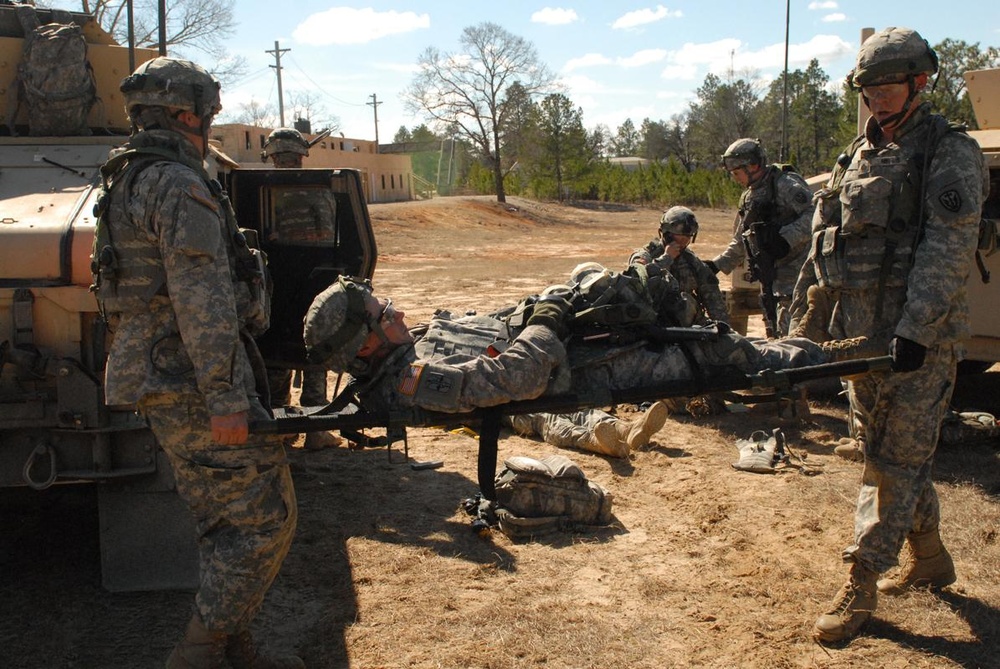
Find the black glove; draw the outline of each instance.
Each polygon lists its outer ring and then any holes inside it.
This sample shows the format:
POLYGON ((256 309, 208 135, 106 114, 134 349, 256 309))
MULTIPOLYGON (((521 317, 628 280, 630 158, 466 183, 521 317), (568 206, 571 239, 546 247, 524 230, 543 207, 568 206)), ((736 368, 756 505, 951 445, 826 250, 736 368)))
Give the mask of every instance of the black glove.
POLYGON ((569 333, 569 323, 573 314, 573 306, 565 298, 555 295, 542 296, 534 305, 531 315, 527 321, 526 325, 540 325, 549 328, 561 339, 569 333))
POLYGON ((889 354, 892 359, 891 368, 892 372, 912 372, 917 370, 924 364, 927 348, 924 346, 905 337, 895 336, 891 341, 889 347, 889 354))
POLYGON ((712 271, 713 274, 717 275, 720 270, 719 268, 713 260, 708 260, 703 263, 712 271))
POLYGON ((770 255, 772 259, 777 260, 786 257, 790 250, 790 245, 781 235, 778 228, 774 225, 760 225, 756 232, 758 244, 763 251, 770 255))

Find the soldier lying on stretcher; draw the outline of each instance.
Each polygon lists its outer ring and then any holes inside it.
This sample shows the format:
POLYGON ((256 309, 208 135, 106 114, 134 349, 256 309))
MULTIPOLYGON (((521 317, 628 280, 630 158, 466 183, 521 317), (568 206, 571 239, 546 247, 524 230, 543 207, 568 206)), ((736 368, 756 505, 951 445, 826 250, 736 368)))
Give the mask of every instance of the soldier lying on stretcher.
POLYGON ((864 342, 819 344, 800 338, 771 341, 749 339, 723 328, 685 328, 661 323, 683 323, 690 309, 671 274, 647 274, 647 269, 637 265, 620 274, 589 264, 587 273, 576 272, 567 286, 553 286, 542 294, 496 314, 455 317, 439 311, 428 324, 410 330, 391 299, 376 297, 369 282, 343 277, 315 298, 305 318, 304 339, 311 362, 339 373, 348 372, 362 384, 357 397, 368 411, 389 411, 414 407, 451 414, 585 388, 617 390, 737 371, 745 374, 813 365, 866 355, 864 342))

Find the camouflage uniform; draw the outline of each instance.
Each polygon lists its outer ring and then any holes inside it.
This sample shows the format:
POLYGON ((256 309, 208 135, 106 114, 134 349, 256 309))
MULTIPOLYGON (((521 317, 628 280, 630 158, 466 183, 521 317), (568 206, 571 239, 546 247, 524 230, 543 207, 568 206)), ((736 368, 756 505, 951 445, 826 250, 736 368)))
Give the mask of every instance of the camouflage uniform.
POLYGON ((725 250, 712 261, 721 272, 729 274, 746 258, 746 250, 743 239, 744 226, 742 222, 751 208, 764 207, 764 211, 773 210, 773 216, 769 221, 776 221, 780 227, 780 235, 789 245, 788 254, 775 262, 776 277, 773 288, 778 297, 778 318, 779 332, 787 334, 789 322, 788 312, 799 271, 809 251, 812 210, 812 196, 808 187, 797 174, 793 175, 784 171, 778 165, 768 165, 763 174, 742 193, 739 204, 734 236, 725 250))
POLYGON ((916 158, 928 150, 928 137, 938 118, 930 112, 930 103, 923 103, 896 129, 893 142, 885 143, 878 124, 870 118, 864 137, 838 185, 831 180, 818 196, 811 252, 795 292, 798 297, 813 283, 837 296, 829 329, 834 338, 876 334, 886 345, 892 336, 904 337, 927 347, 926 361, 918 370, 904 373, 874 373, 848 382, 851 405, 864 423, 865 461, 862 485, 855 515, 855 542, 845 550, 845 558, 878 573, 894 566, 906 534, 936 531, 940 520, 938 498, 930 478, 940 426, 953 390, 959 341, 971 335, 965 285, 977 242, 981 206, 988 189, 988 175, 977 143, 963 133, 944 131, 927 171, 923 191, 916 194, 924 209, 924 226, 908 225, 902 232, 887 270, 881 270, 889 213, 902 205, 891 200, 916 158), (880 306, 879 282, 885 283, 880 306))
POLYGON ((719 280, 703 261, 689 249, 685 248, 675 260, 666 253, 663 241, 657 238, 650 241, 645 247, 635 250, 629 260, 629 264, 640 263, 646 265, 655 265, 664 271, 669 271, 677 280, 681 291, 692 296, 700 307, 694 322, 698 324, 705 324, 711 321, 729 323, 729 315, 719 287, 719 280))
POLYGON ((297 516, 293 486, 283 447, 277 438, 251 435, 243 446, 220 446, 211 439, 210 417, 248 412, 251 419, 269 416, 258 397, 244 333, 253 303, 247 284, 236 278, 234 245, 239 242, 229 233, 225 212, 228 203, 209 184, 196 149, 179 134, 165 130, 150 130, 135 134, 124 148, 151 147, 176 152, 177 160, 162 159, 145 166, 131 179, 113 182, 106 219, 112 240, 129 240, 129 248, 115 248, 124 257, 140 257, 164 277, 164 284, 141 308, 126 308, 111 316, 114 333, 106 370, 105 391, 108 404, 137 404, 173 465, 178 490, 197 520, 201 575, 195 606, 207 627, 231 633, 244 630, 257 612, 291 544, 297 516))
POLYGON ((558 447, 568 447, 591 451, 595 450, 591 445, 592 436, 598 423, 618 420, 616 417, 602 410, 593 409, 564 414, 533 413, 510 416, 508 422, 518 434, 526 436, 538 436, 545 442, 558 447))

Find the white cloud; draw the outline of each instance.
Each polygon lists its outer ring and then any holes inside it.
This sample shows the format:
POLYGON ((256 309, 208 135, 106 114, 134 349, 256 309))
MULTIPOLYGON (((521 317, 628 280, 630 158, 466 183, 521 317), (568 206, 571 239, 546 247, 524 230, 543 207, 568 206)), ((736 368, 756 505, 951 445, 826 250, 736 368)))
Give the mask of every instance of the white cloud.
POLYGON ((839 22, 846 21, 847 17, 844 13, 838 13, 840 12, 827 15, 822 18, 822 21, 826 23, 839 22))
MULTIPOLYGON (((668 64, 661 73, 661 78, 668 80, 690 80, 698 78, 706 71, 721 74, 733 71, 739 74, 746 71, 759 71, 763 69, 782 69, 784 62, 784 43, 775 43, 754 51, 744 50, 744 43, 735 38, 727 38, 713 42, 701 44, 686 43, 679 50, 670 52, 667 56, 668 64)), ((853 52, 853 46, 836 35, 817 35, 807 42, 789 45, 789 67, 804 67, 814 58, 821 62, 828 62, 853 52)))
POLYGON ((819 0, 815 0, 810 2, 808 6, 808 10, 833 10, 838 8, 838 3, 834 1, 830 0, 821 1, 819 0))
POLYGON ((581 57, 571 59, 563 66, 563 71, 568 72, 579 68, 609 64, 613 61, 599 53, 588 53, 581 57))
POLYGON ((580 75, 575 76, 563 77, 559 80, 559 84, 574 92, 573 99, 577 104, 581 104, 577 99, 576 90, 583 94, 590 94, 603 92, 603 85, 592 78, 580 75))
POLYGON ((663 49, 647 49, 636 52, 632 56, 624 58, 617 58, 616 63, 626 68, 638 67, 663 60, 667 56, 667 51, 663 49))
POLYGON ((531 22, 553 25, 563 25, 578 21, 578 16, 573 9, 555 8, 546 7, 531 14, 531 22))
POLYGON ((727 38, 713 42, 701 44, 686 43, 678 50, 670 52, 667 57, 668 64, 661 73, 661 78, 671 80, 676 79, 689 80, 694 79, 703 68, 715 71, 720 69, 727 70, 731 61, 739 51, 743 43, 739 39, 733 38, 727 38))
POLYGON ((417 14, 413 12, 398 12, 393 10, 378 12, 370 8, 357 9, 348 7, 335 7, 325 11, 313 14, 300 23, 293 32, 293 38, 300 43, 318 46, 334 44, 364 44, 387 36, 409 32, 430 27, 430 14, 417 14))
POLYGON ((679 10, 670 11, 662 5, 658 5, 655 9, 646 8, 625 13, 614 21, 611 26, 614 29, 629 29, 658 21, 667 18, 680 18, 684 14, 679 10))

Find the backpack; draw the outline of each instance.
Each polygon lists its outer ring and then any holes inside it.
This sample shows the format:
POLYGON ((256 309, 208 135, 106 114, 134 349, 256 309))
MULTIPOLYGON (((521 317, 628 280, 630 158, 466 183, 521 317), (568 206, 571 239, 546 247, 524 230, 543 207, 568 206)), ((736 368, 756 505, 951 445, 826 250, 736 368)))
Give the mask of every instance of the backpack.
POLYGON ((540 460, 523 456, 516 456, 504 461, 504 467, 496 476, 495 484, 496 492, 495 512, 499 529, 511 538, 528 538, 558 531, 571 531, 587 525, 607 525, 611 520, 612 494, 601 486, 588 480, 582 470, 566 456, 550 455, 540 460))
POLYGON ((8 125, 13 136, 16 117, 22 103, 27 107, 30 136, 75 135, 90 135, 87 118, 97 99, 95 77, 87 55, 87 44, 80 26, 73 23, 50 23, 41 25, 32 6, 18 6, 17 12, 25 37, 22 54, 8 111, 8 125))

